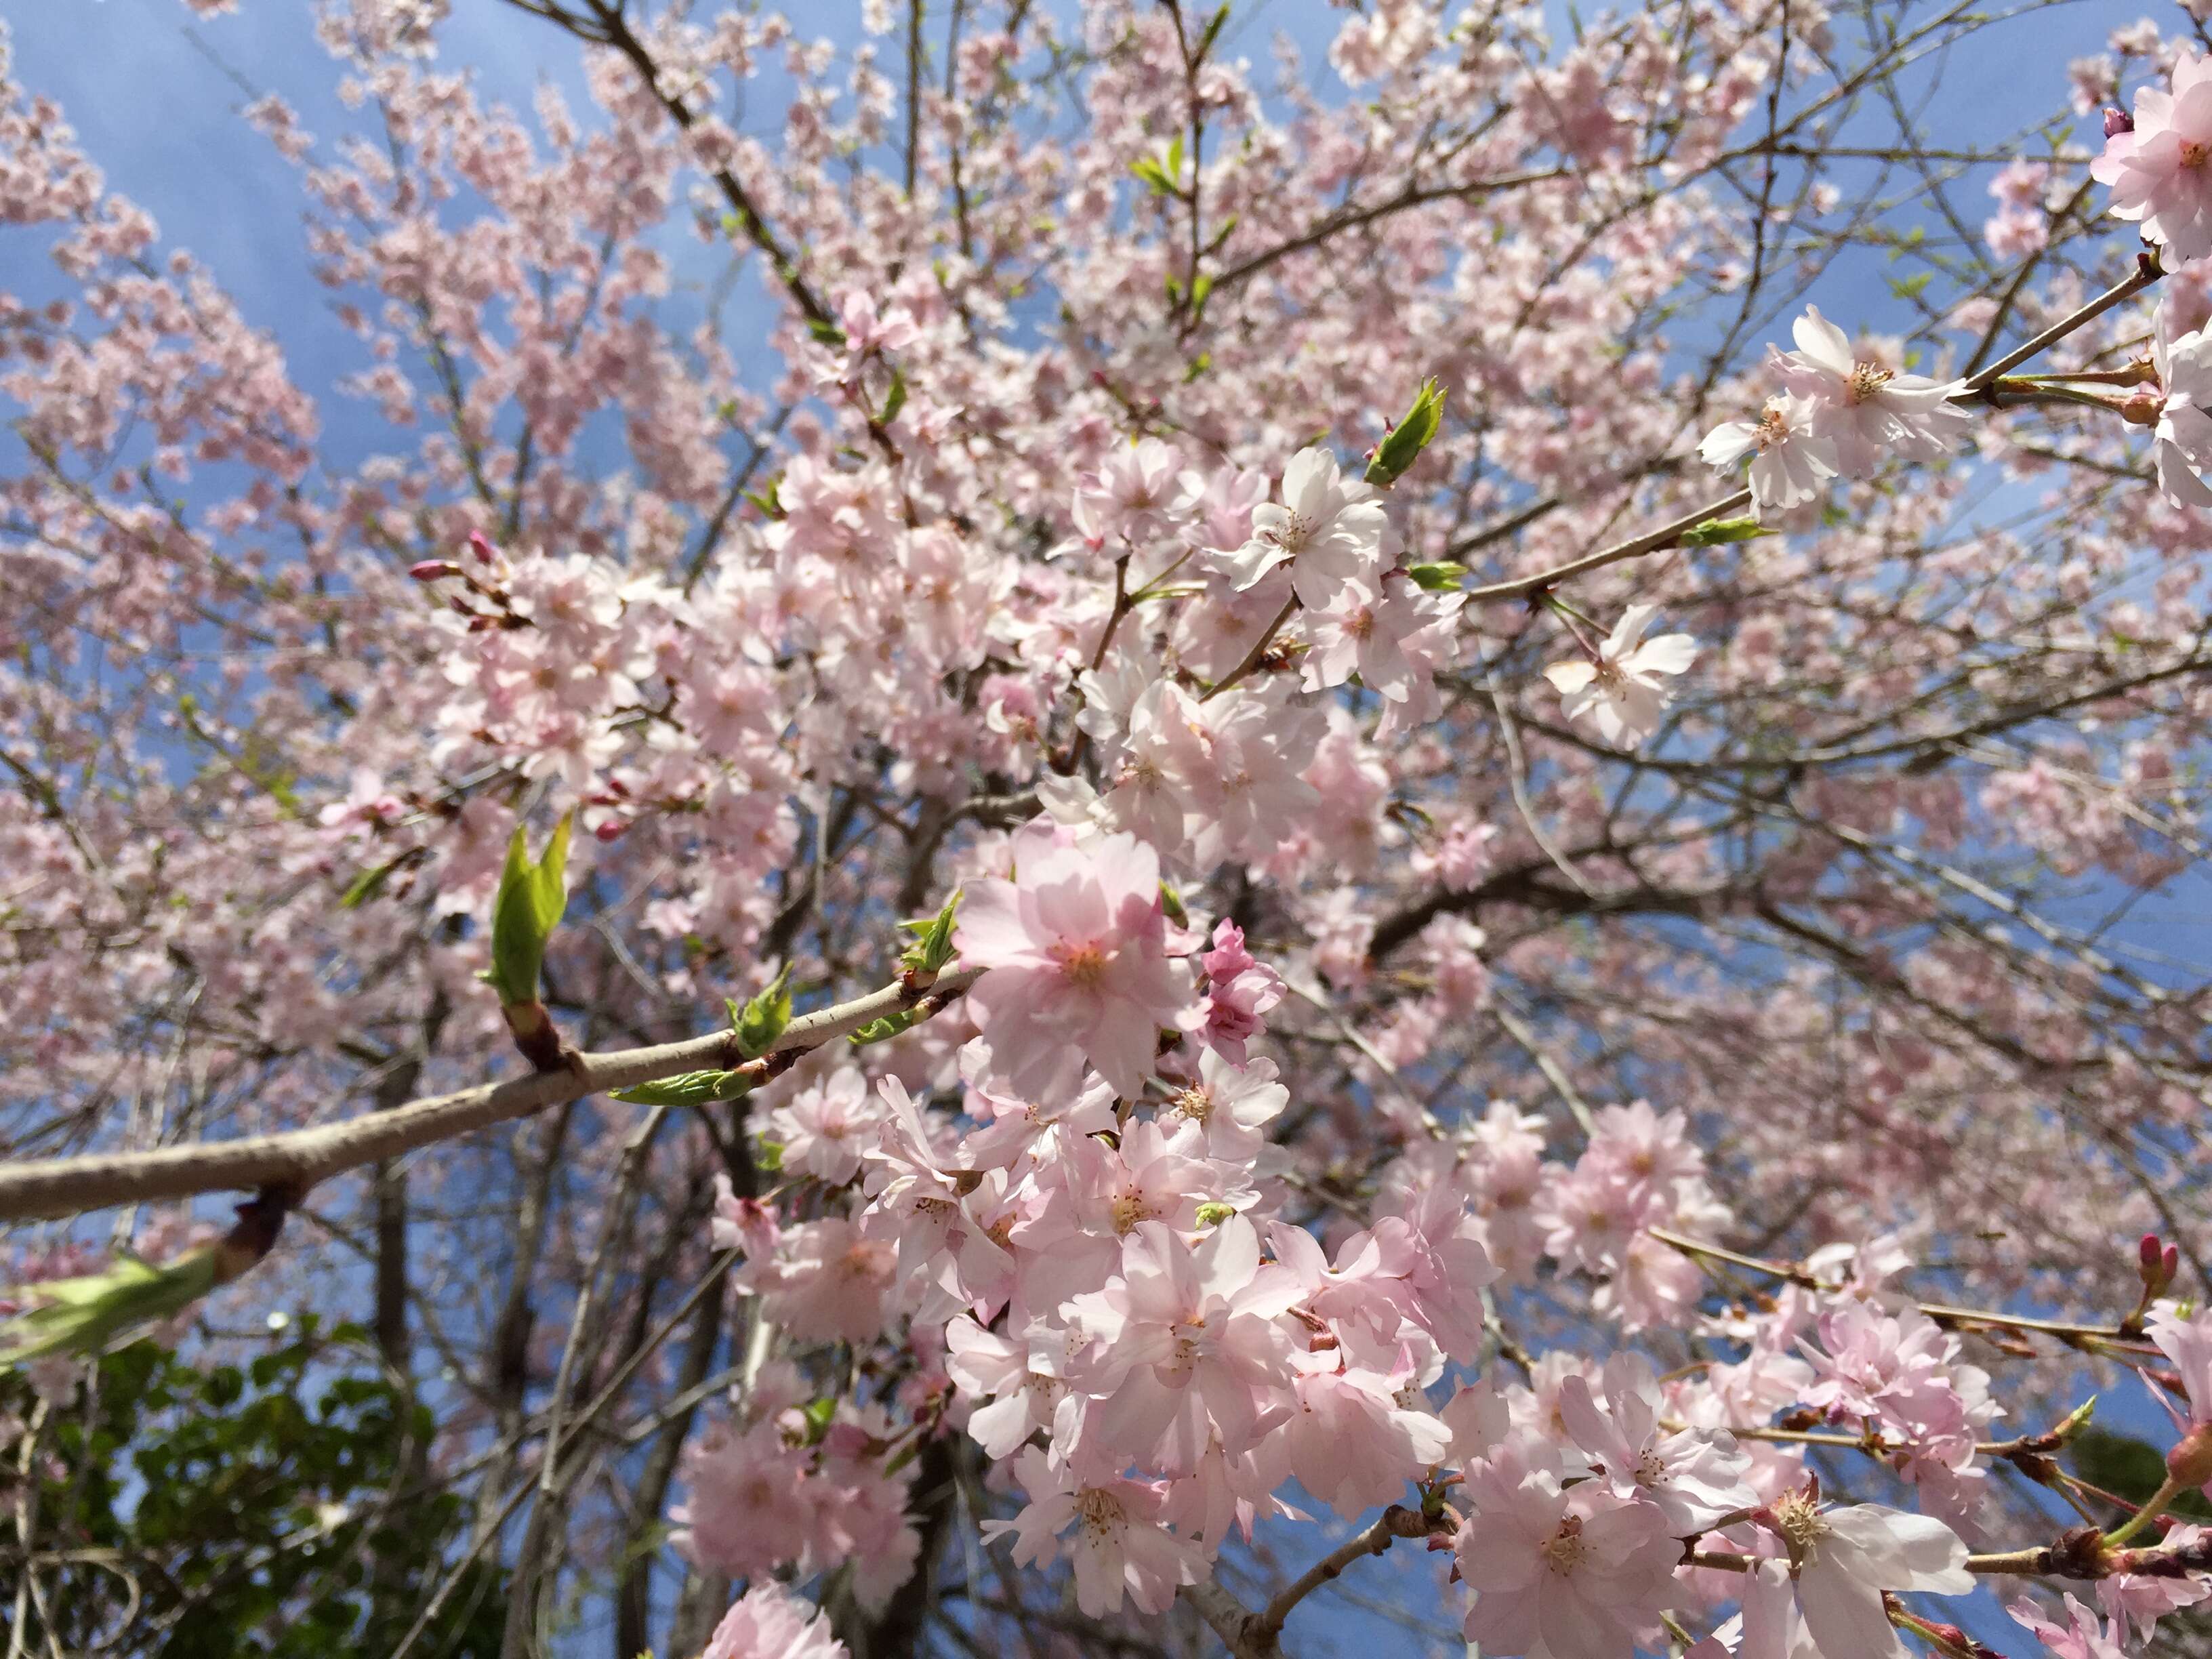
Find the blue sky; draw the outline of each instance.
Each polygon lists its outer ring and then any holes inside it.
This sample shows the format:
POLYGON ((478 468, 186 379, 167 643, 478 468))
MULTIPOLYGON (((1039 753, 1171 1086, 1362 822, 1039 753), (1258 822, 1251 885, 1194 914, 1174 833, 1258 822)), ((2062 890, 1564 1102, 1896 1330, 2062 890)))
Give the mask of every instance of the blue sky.
MULTIPOLYGON (((221 279, 249 319, 283 342, 295 379, 318 398, 334 460, 343 462, 392 439, 372 409, 327 393, 333 380, 361 365, 357 344, 329 315, 327 294, 311 275, 301 232, 301 198, 295 170, 237 118, 236 110, 260 93, 278 92, 299 111, 305 129, 325 139, 362 123, 333 94, 337 71, 317 43, 307 0, 246 0, 236 15, 196 21, 178 0, 0 0, 0 14, 13 33, 17 78, 58 100, 112 184, 155 216, 165 247, 189 249, 221 279)), ((2170 4, 2115 5, 2109 0, 2080 0, 1995 33, 1942 66, 1936 90, 1936 136, 1950 142, 1984 142, 2060 105, 2066 59, 2100 49, 2106 30, 2147 12, 2165 20, 2179 15, 2170 4)), ((456 0, 441 36, 445 62, 470 65, 486 94, 522 106, 542 80, 560 87, 580 114, 589 108, 574 41, 493 0, 456 0)), ((1239 9, 1230 49, 1267 69, 1268 35, 1280 28, 1299 40, 1314 65, 1342 15, 1315 0, 1274 0, 1239 9)), ((1308 1651, 1357 1635, 1365 1659, 1430 1651, 1409 1632, 1325 1597, 1301 1618, 1308 1651)), ((1402 1547, 1387 1562, 1358 1565, 1342 1588, 1432 1613, 1428 1559, 1402 1547)), ((850 40, 859 33, 855 0, 800 9, 803 30, 850 40)), ((678 224, 668 238, 685 277, 704 282, 722 259, 678 224)), ((52 273, 19 256, 5 284, 36 298, 49 291, 52 273)), ((1887 297, 1869 289, 1859 319, 1877 324, 1887 297)), ((1996 1621, 1986 1632, 2017 1653, 2033 1650, 1996 1621)), ((2137 1399, 2118 1403, 2128 1426, 2149 1427, 2137 1399)), ((1301 1559, 1312 1547, 1310 1534, 1285 1544, 1287 1559, 1301 1559)), ((1568 7, 1553 0, 1550 9, 1565 33, 1568 7)), ((740 304, 756 290, 741 283, 740 304)))

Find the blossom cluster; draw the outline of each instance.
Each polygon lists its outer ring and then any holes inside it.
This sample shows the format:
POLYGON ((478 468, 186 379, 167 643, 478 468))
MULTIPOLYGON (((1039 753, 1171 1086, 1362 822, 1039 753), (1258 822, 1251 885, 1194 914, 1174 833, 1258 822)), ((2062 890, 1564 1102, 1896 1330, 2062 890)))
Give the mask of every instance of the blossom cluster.
MULTIPOLYGON (((2203 1000, 2121 935, 2200 863, 2212 699, 2200 514, 2212 498, 2212 69, 2146 21, 2070 75, 2082 117, 2147 76, 2102 147, 2004 157, 1982 236, 1926 249, 1859 216, 1815 155, 1821 111, 1956 51, 1988 9, 1960 9, 1858 72, 1821 5, 1646 8, 1555 40, 1538 6, 1374 2, 1333 26, 1342 100, 1235 56, 1236 30, 1170 5, 861 7, 857 52, 745 7, 529 7, 528 27, 583 20, 586 110, 546 85, 530 121, 433 59, 441 5, 347 0, 322 20, 367 131, 319 141, 274 97, 249 115, 311 195, 310 244, 374 452, 345 463, 280 349, 91 167, 57 111, 0 71, 0 222, 47 245, 68 298, 0 294, 0 392, 17 405, 0 571, 0 1129, 11 1159, 89 1150, 174 1170, 197 1136, 311 1134, 340 1110, 477 1084, 502 1028, 495 895, 515 822, 574 814, 574 874, 542 963, 540 1115, 505 1137, 377 1160, 374 1225, 329 1236, 374 1242, 382 1363, 451 1362, 435 1462, 534 1508, 510 1628, 618 1577, 617 1638, 721 1659, 833 1659, 841 1629, 900 1628, 964 1565, 963 1638, 997 1620, 982 1579, 1012 1566, 1054 1581, 1069 1644, 1193 1604, 1223 1632, 1229 1586, 1285 1540, 1426 1540, 1465 1638, 1503 1659, 1623 1659, 1634 1648, 1779 1659, 1972 1650, 1920 1595, 1962 1595, 2054 1490, 2077 1365, 2134 1371, 2178 1401, 2173 1490, 2212 1478, 2212 1330, 2156 1250, 2135 1282, 2113 1237, 2201 1218, 2203 1000), (1684 341, 1755 329, 1784 276, 1875 235, 1901 262, 1892 307, 1828 283, 1749 375, 1685 374, 1684 341), (605 1098, 585 1049, 707 1044, 717 1068, 605 1098), (795 992, 814 1035, 764 1052, 746 1039, 747 999, 795 992), (688 307, 760 282, 757 353, 688 307), (495 1263, 507 1304, 488 1319, 438 1249, 495 1263), (2086 173, 2126 229, 2089 254, 2086 173), (2095 1324, 2007 1325, 2008 1307, 2092 1308, 2095 1324), (2086 883, 2125 890, 2112 923, 2081 921, 2086 883), (627 1506, 621 1551, 599 1530, 605 1489, 627 1506)), ((2014 1605, 2062 1659, 2106 1659, 2208 1594, 2203 1534, 2077 1484, 2084 1603, 2014 1605)), ((78 1278, 67 1249, 26 1255, 17 1285, 78 1278)), ((64 1405, 82 1367, 42 1360, 33 1383, 64 1405)))

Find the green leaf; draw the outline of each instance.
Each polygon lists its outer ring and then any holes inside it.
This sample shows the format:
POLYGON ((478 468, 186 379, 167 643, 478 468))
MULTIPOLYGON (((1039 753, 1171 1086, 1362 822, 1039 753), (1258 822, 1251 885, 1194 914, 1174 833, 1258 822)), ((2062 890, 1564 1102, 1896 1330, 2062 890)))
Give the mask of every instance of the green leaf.
POLYGON ((763 1055, 790 1022, 793 1001, 788 990, 790 963, 787 962, 769 985, 740 1008, 732 1001, 726 1002, 741 1052, 749 1059, 763 1055))
POLYGON ((1179 131, 1170 143, 1166 155, 1164 169, 1170 179, 1179 185, 1182 173, 1184 152, 1184 136, 1179 131))
POLYGON ((1194 60, 1202 62, 1210 51, 1230 15, 1230 4, 1223 3, 1210 20, 1202 33, 1194 54, 1194 60))
POLYGON ((612 1097, 624 1102, 651 1106, 695 1106, 742 1097, 753 1087, 753 1080, 738 1072, 710 1070, 690 1073, 613 1091, 612 1097))
POLYGON ((1455 562, 1440 562, 1413 565, 1407 573, 1418 586, 1426 592, 1448 592, 1456 589, 1468 572, 1468 567, 1455 562))
POLYGON ((136 1256, 120 1255, 105 1273, 38 1282, 10 1293, 11 1299, 42 1299, 43 1304, 0 1324, 0 1366, 9 1366, 52 1353, 68 1352, 96 1357, 135 1328, 174 1316, 214 1289, 217 1267, 216 1248, 207 1246, 187 1251, 165 1267, 157 1267, 136 1256))
POLYGON ((894 421, 903 407, 908 397, 908 386, 902 369, 894 368, 892 378, 883 407, 878 417, 879 423, 887 426, 894 421))
POLYGON ((886 1040, 901 1034, 919 1022, 924 1016, 923 1010, 918 1006, 898 1011, 874 1020, 851 1034, 848 1041, 855 1047, 866 1046, 886 1040))
POLYGON ((495 902, 492 926, 492 967, 481 976, 494 987, 504 1006, 526 1005, 537 1001, 544 946, 566 908, 565 865, 574 813, 564 814, 554 830, 543 859, 534 863, 529 858, 525 826, 518 824, 513 835, 495 902))
POLYGON ((1167 918, 1177 927, 1188 927, 1188 916, 1178 890, 1170 883, 1164 879, 1160 883, 1159 890, 1164 912, 1167 918))
POLYGON ((747 492, 744 499, 759 509, 765 517, 773 520, 779 520, 787 516, 780 501, 781 476, 770 480, 761 492, 747 492))
POLYGON ((916 973, 933 975, 942 970, 955 955, 952 937, 955 916, 963 890, 957 887, 934 917, 901 921, 900 929, 919 935, 901 955, 902 966, 916 973))
POLYGON ((1194 313, 1202 310, 1214 284, 1214 279, 1211 275, 1200 273, 1193 279, 1190 290, 1190 307, 1194 313))
POLYGON ((847 337, 842 328, 835 323, 825 319, 818 319, 809 321, 809 331, 816 341, 834 349, 841 349, 845 345, 847 337))
POLYGON ((401 860, 395 859, 361 872, 348 886, 340 900, 340 908, 344 910, 356 909, 377 896, 401 860))
POLYGON ((1680 538, 1682 546, 1698 547, 1740 542, 1780 533, 1773 528, 1764 526, 1753 516, 1729 520, 1707 520, 1685 532, 1680 538))
POLYGON ((1378 447, 1365 472, 1366 482, 1379 488, 1389 488, 1408 470, 1440 428, 1445 394, 1432 377, 1423 383, 1406 416, 1397 422, 1378 447))
POLYGON ((823 1396, 810 1401, 803 1409, 803 1415, 806 1423, 808 1443, 817 1443, 823 1437, 835 1418, 837 1401, 835 1396, 823 1396))
POLYGON ((1176 193, 1175 184, 1157 158, 1147 155, 1130 162, 1130 172, 1147 185, 1155 195, 1171 195, 1176 193))

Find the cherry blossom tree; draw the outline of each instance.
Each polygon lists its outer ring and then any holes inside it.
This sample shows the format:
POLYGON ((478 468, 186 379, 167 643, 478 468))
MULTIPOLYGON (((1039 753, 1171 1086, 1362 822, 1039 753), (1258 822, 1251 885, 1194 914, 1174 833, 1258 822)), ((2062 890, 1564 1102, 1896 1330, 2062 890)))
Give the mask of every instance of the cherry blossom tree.
MULTIPOLYGON (((323 0, 319 30, 353 125, 319 134, 272 93, 240 132, 297 173, 307 247, 358 363, 338 385, 296 384, 280 318, 252 316, 104 178, 57 106, 0 64, 0 362, 13 440, 0 457, 0 1215, 9 1225, 0 1413, 9 1651, 155 1650, 301 1555, 252 1616, 416 1655, 1315 1654, 1359 1618, 1372 1638, 1540 1658, 2142 1653, 2212 1591, 2212 1364, 2204 806, 2212 766, 2212 34, 2171 5, 1998 106, 1945 97, 1960 62, 2045 20, 1931 0, 1694 0, 1571 19, 1506 0, 1323 9, 1325 55, 1271 39, 1264 8, 868 0, 843 47, 805 14, 651 0, 507 0, 516 22, 574 47, 589 97, 505 107, 447 55, 435 0, 323 0), (115 1399, 219 1419, 235 1389, 148 1390, 149 1342, 217 1377, 313 1315, 283 1376, 373 1375, 384 1490, 299 1499, 190 1574, 113 1502, 126 1450, 115 1399), (2103 1472, 2097 1411, 2162 1442, 2147 1482, 2103 1472), (358 457, 324 438, 338 408, 380 434, 358 457), (701 268, 745 302, 700 309, 680 279, 701 268)), ((217 36, 254 7, 191 0, 217 36)))

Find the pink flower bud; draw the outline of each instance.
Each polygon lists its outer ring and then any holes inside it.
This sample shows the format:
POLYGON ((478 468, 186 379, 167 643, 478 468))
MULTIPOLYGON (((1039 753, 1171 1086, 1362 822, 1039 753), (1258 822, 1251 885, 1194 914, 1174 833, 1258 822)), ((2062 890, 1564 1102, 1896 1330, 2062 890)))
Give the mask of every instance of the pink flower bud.
POLYGON ((2140 1238, 2138 1252, 2140 1272, 2144 1280, 2148 1281, 2158 1273, 2161 1257, 2160 1242, 2155 1233, 2146 1233, 2140 1238))
POLYGON ((2104 134, 2108 139, 2134 131, 2135 124, 2132 116, 2125 111, 2114 107, 2107 107, 2103 113, 2104 134))
POLYGON ((2160 1288, 2172 1283, 2178 1275, 2179 1262, 2178 1246, 2170 1244, 2165 1247, 2162 1255, 2160 1271, 2160 1288))
POLYGON ((2200 1487, 2212 1480, 2212 1424, 2196 1424, 2166 1455, 2166 1467, 2172 1480, 2182 1487, 2200 1487))
POLYGON ((461 574, 459 567, 449 562, 438 560, 426 560, 410 566, 408 572, 410 577, 419 581, 433 581, 461 574))
POLYGON ((487 563, 495 562, 499 556, 497 550, 482 531, 472 531, 468 538, 468 544, 479 559, 487 563))
POLYGON ((596 826, 593 831, 595 837, 603 843, 611 842, 619 838, 626 831, 627 824, 622 820, 610 818, 596 826))

